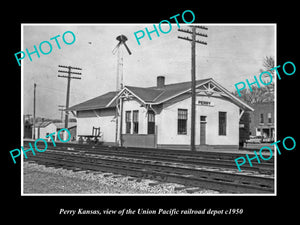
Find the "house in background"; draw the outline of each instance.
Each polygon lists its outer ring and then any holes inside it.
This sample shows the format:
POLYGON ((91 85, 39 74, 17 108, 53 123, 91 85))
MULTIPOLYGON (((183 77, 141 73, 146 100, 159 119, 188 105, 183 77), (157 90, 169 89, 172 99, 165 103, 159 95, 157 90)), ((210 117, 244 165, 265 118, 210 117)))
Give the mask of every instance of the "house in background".
POLYGON ((24 125, 24 129, 23 138, 32 138, 32 129, 33 129, 32 125, 33 125, 31 121, 29 120, 25 120, 24 125))
MULTIPOLYGON (((35 133, 34 139, 40 139, 38 138, 48 139, 46 140, 51 141, 50 137, 46 138, 45 137, 50 134, 52 133, 56 133, 57 129, 56 125, 51 121, 39 121, 41 122, 36 122, 34 127, 35 133)), ((57 137, 55 135, 55 142, 57 137)), ((33 133, 33 128, 32 131, 33 133)), ((33 135, 32 136, 33 138, 33 135)))
MULTIPOLYGON (((120 92, 110 92, 82 103, 73 106, 68 109, 76 113, 77 119, 77 135, 91 134, 92 127, 100 127, 104 144, 116 144, 115 140, 123 146, 137 147, 190 149, 191 123, 191 82, 184 82, 172 84, 165 84, 165 76, 157 76, 157 86, 146 88, 129 86, 125 86, 120 92), (116 120, 120 122, 116 128, 116 120), (116 116, 116 110, 121 113, 116 116), (116 106, 119 101, 120 105, 116 106)), ((242 115, 245 111, 253 111, 253 109, 233 95, 227 90, 211 78, 196 81, 196 106, 195 143, 197 149, 206 148, 223 148, 238 149, 239 143, 239 122, 242 115)))
POLYGON ((275 130, 274 126, 275 122, 274 107, 274 102, 267 102, 263 103, 256 103, 251 106, 254 108, 254 112, 250 113, 251 120, 250 127, 250 131, 252 136, 260 136, 264 139, 265 139, 269 141, 273 141, 275 137, 275 130))

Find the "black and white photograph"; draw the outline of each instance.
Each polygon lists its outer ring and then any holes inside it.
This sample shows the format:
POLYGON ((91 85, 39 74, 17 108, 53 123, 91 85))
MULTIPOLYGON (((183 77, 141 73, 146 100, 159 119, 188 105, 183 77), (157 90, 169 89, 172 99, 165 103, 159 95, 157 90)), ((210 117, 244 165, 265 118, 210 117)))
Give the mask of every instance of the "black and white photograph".
POLYGON ((276 24, 196 24, 163 22, 158 24, 22 24, 23 49, 17 61, 21 64, 23 84, 22 104, 23 114, 23 142, 25 151, 22 170, 22 194, 27 195, 271 195, 276 194, 276 165, 272 156, 277 152, 270 144, 276 141, 276 115, 275 104, 276 75, 274 70, 276 59, 276 24))
POLYGON ((297 143, 298 126, 297 89, 297 20, 296 5, 288 2, 275 3, 257 2, 233 4, 226 2, 195 2, 193 7, 177 1, 165 6, 152 2, 113 2, 111 7, 108 2, 25 2, 6 7, 2 15, 3 61, 1 110, 3 125, 1 166, 3 174, 2 185, 4 192, 2 218, 10 222, 18 221, 31 224, 50 222, 69 224, 75 222, 99 224, 114 223, 116 219, 123 223, 139 221, 143 224, 152 220, 156 223, 175 222, 213 224, 218 220, 223 224, 228 222, 271 223, 285 217, 289 221, 297 221, 298 207, 294 203, 298 194, 297 175, 299 169, 297 143))

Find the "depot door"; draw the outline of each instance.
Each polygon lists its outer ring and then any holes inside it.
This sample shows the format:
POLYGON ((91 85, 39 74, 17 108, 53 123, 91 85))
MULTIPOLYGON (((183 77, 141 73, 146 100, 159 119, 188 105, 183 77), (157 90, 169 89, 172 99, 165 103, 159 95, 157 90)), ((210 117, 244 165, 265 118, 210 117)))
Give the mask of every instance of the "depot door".
POLYGON ((206 120, 206 116, 200 116, 200 145, 205 145, 206 143, 206 122, 207 124, 206 120))

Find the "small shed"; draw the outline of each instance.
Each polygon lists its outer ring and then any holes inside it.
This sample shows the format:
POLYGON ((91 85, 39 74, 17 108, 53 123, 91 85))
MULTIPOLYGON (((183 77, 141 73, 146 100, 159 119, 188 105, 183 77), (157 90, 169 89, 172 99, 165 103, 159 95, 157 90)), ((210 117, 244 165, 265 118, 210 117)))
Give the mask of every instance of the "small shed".
MULTIPOLYGON (((74 141, 76 140, 77 130, 77 123, 75 122, 68 122, 68 129, 71 135, 71 137, 70 141, 74 141)), ((57 131, 56 131, 57 133, 60 129, 65 128, 65 123, 55 123, 56 127, 57 127, 57 131)))
MULTIPOLYGON (((35 132, 34 139, 37 139, 42 138, 47 139, 46 136, 52 133, 56 133, 57 129, 56 125, 51 121, 40 121, 35 123, 35 128, 34 126, 35 132)), ((56 135, 55 137, 55 142, 56 140, 56 135)), ((50 141, 50 136, 49 139, 48 137, 49 141, 50 141)))

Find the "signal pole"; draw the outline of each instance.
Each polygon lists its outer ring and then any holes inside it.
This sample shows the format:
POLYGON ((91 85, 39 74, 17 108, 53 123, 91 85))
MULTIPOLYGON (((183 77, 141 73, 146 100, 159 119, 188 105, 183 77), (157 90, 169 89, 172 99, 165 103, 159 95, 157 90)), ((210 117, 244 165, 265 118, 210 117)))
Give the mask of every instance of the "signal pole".
POLYGON ((82 74, 78 72, 71 72, 71 69, 78 70, 82 70, 81 68, 68 66, 59 65, 59 67, 63 68, 67 68, 69 70, 67 71, 58 70, 58 72, 65 73, 69 74, 67 76, 63 75, 58 75, 58 77, 68 78, 67 87, 66 104, 66 106, 65 111, 66 109, 65 116, 65 128, 68 129, 68 122, 69 112, 67 111, 69 107, 69 103, 70 87, 70 83, 71 79, 82 79, 79 77, 71 77, 71 74, 75 74, 80 75, 82 74))
POLYGON ((196 61, 196 50, 195 46, 196 42, 205 45, 207 45, 207 43, 202 41, 196 40, 196 35, 198 35, 204 37, 208 37, 207 34, 204 34, 196 32, 196 28, 207 30, 208 30, 208 28, 203 26, 199 26, 193 25, 195 26, 191 26, 192 30, 193 31, 181 29, 178 29, 178 31, 186 33, 192 34, 192 40, 188 37, 182 37, 178 36, 179 39, 183 39, 186 40, 191 41, 191 140, 190 144, 191 146, 191 151, 196 151, 195 146, 195 131, 196 111, 196 61))
MULTIPOLYGON (((120 50, 120 46, 123 44, 127 51, 130 56, 132 54, 126 43, 127 39, 128 40, 126 36, 124 35, 120 35, 118 36, 117 36, 116 40, 120 41, 119 42, 113 50, 112 53, 115 54, 117 50, 118 51, 117 72, 117 78, 116 91, 118 92, 123 89, 123 52, 121 48, 120 50)), ((123 99, 121 98, 118 100, 117 98, 116 103, 116 115, 115 113, 116 121, 116 126, 115 141, 115 145, 118 146, 122 147, 123 146, 122 135, 123 108, 123 99), (119 138, 119 143, 118 141, 119 138)))

